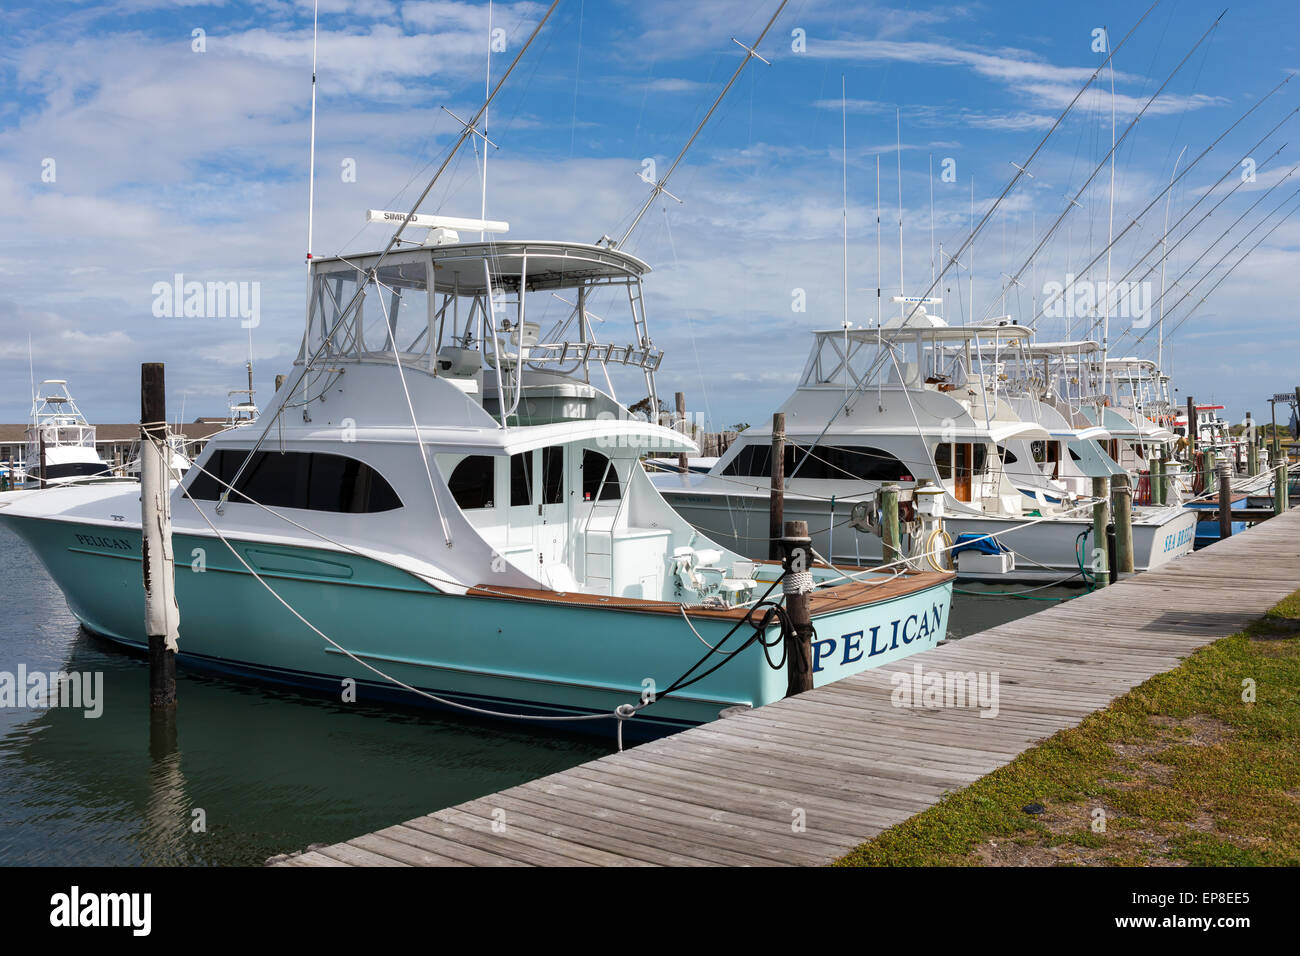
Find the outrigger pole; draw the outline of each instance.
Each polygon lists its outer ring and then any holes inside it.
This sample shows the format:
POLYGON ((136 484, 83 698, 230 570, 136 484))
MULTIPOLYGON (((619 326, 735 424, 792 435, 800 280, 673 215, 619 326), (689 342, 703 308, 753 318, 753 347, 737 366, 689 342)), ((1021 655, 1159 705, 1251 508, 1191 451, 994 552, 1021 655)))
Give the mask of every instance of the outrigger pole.
MULTIPOLYGON (((1152 198, 1150 202, 1135 216, 1130 221, 1088 264, 1077 272, 1076 276, 1084 275, 1117 245, 1131 229, 1163 198, 1169 195, 1174 186, 1180 181, 1230 133, 1266 101, 1280 90, 1293 78, 1294 74, 1289 75, 1246 110, 1184 168, 1182 172, 1173 176, 1169 184, 1152 198)), ((1055 302, 1064 297, 1073 287, 1073 280, 1039 310, 1029 324, 1032 329, 1038 321, 1055 302)), ((1300 110, 1297 106, 1240 158, 1245 159, 1293 115, 1300 110)), ((1239 164, 1240 160, 1224 173, 1211 189, 1202 195, 1202 199, 1225 180, 1239 164)), ((1167 232, 1162 239, 1151 246, 1139 260, 1139 264, 1167 239, 1167 232)), ((1123 283, 1137 266, 1136 265, 1118 281, 1123 283)), ((1174 224, 1175 230, 1182 220, 1174 224)))
MULTIPOLYGON (((1198 48, 1218 25, 1224 14, 1221 13, 1170 73, 1161 85, 1147 100, 1103 158, 1074 196, 1068 200, 1066 207, 1035 247, 1026 261, 1010 279, 1010 283, 1004 288, 1004 292, 1023 275, 1024 271, 1055 233, 1057 229, 1073 208, 1080 205, 1077 200, 1084 194, 1107 163, 1112 161, 1118 147, 1123 144, 1128 135, 1198 48)), ((991 309, 984 314, 987 318, 991 309)), ((1108 243, 1108 251, 1112 243, 1108 243)))
MULTIPOLYGON (((399 241, 403 232, 465 141, 477 131, 477 124, 511 75, 558 5, 559 0, 554 0, 484 102, 468 121, 443 161, 366 275, 366 281, 359 284, 356 292, 322 339, 320 344, 294 372, 281 403, 262 429, 256 443, 245 457, 215 506, 217 513, 221 513, 231 491, 266 438, 270 430, 305 377, 308 371, 325 350, 335 334, 350 318, 364 297, 367 285, 374 279, 380 266, 399 241)), ((444 534, 448 533, 444 521, 444 534)))
POLYGON ((746 46, 735 40, 745 51, 745 55, 730 78, 662 178, 653 184, 650 194, 620 239, 610 244, 612 248, 621 248, 645 214, 660 194, 666 192, 666 186, 673 173, 751 59, 756 57, 766 63, 770 62, 755 52, 787 4, 788 0, 781 0, 780 4, 765 26, 752 46, 746 46))
MULTIPOLYGON (((930 296, 939 285, 954 261, 959 259, 990 219, 1001 203, 1026 173, 1030 165, 1083 95, 1126 42, 1158 4, 1156 0, 1147 9, 1116 46, 1110 50, 1105 60, 1098 66, 1064 109, 1025 161, 1020 164, 1014 164, 1016 172, 997 198, 963 242, 957 251, 949 259, 947 265, 940 270, 922 296, 918 297, 918 305, 930 296)), ((973 318, 973 301, 971 305, 973 318)))

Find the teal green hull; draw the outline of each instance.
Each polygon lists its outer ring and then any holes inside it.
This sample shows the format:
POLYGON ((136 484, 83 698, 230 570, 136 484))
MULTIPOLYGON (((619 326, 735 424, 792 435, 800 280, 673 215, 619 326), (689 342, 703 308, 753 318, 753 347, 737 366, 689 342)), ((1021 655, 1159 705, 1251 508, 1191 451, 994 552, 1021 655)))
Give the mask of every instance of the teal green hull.
MULTIPOLYGON (((680 615, 444 593, 398 568, 357 555, 298 547, 233 541, 244 557, 290 606, 353 655, 395 679, 448 699, 504 713, 568 715, 612 712, 617 705, 637 702, 645 690, 663 690, 708 652, 700 638, 717 645, 734 622, 693 616, 697 637, 680 615)), ((176 588, 180 614, 180 664, 345 694, 345 681, 355 681, 357 702, 429 705, 432 701, 395 686, 329 644, 289 612, 218 540, 176 533, 176 588)), ((145 647, 139 530, 8 515, 5 519, 28 543, 63 591, 74 614, 89 630, 135 648, 145 647)), ((937 645, 946 631, 951 582, 817 618, 814 683, 820 685, 937 645)), ((704 679, 651 705, 626 726, 631 735, 651 736, 713 720, 727 706, 765 704, 785 696, 786 673, 770 667, 756 643, 704 679)), ((746 626, 722 646, 737 648, 753 631, 746 626)), ((597 729, 592 722, 573 722, 568 729, 597 729)))

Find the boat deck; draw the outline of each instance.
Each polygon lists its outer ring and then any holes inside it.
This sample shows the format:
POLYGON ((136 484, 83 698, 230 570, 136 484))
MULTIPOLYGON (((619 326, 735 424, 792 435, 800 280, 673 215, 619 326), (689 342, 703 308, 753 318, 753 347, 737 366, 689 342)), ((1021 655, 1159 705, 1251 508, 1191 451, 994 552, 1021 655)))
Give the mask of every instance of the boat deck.
POLYGON ((813 691, 599 759, 550 776, 291 858, 283 866, 447 865, 554 866, 622 865, 822 865, 1009 761, 1049 735, 1077 724, 1148 678, 1172 668, 1197 648, 1237 631, 1300 586, 1300 512, 1291 511, 1241 534, 1100 591, 813 691), (918 667, 932 671, 996 671, 1001 679, 998 717, 982 719, 978 708, 909 709, 893 706, 891 676, 918 667))
MULTIPOLYGON (((956 577, 948 572, 920 571, 908 570, 893 576, 883 575, 860 581, 853 581, 814 591, 810 603, 811 613, 814 617, 862 606, 928 589, 956 577)), ((674 602, 596 595, 574 591, 570 592, 482 584, 467 590, 468 596, 535 602, 554 603, 614 610, 677 615, 682 613, 682 605, 674 602)), ((730 608, 710 608, 702 606, 688 606, 685 612, 691 617, 741 620, 750 612, 749 605, 730 608)), ((760 581, 757 594, 761 595, 768 585, 760 581)), ((861 571, 865 569, 840 566, 844 571, 861 571)))

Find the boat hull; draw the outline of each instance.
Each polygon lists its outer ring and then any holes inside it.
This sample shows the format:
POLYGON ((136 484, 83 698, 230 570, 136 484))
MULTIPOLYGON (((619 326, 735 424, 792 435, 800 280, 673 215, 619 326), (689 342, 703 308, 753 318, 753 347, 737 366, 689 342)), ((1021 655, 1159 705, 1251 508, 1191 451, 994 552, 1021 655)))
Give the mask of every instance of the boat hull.
MULTIPOLYGON (((999 535, 999 540, 1016 554, 1015 570, 994 576, 958 571, 958 578, 1006 581, 1044 581, 1069 579, 1082 584, 1077 548, 1091 554, 1091 517, 1036 521, 1032 518, 980 518, 950 515, 944 518, 944 528, 954 539, 961 534, 999 535)), ((769 518, 766 499, 752 496, 703 494, 686 490, 675 490, 667 482, 658 486, 667 501, 693 526, 724 546, 754 557, 766 555, 769 518)), ((784 507, 785 520, 807 520, 816 550, 836 563, 868 564, 882 560, 882 541, 877 535, 858 532, 847 521, 853 502, 838 502, 833 513, 829 502, 786 495, 784 507)), ((1154 568, 1194 549, 1196 515, 1192 511, 1172 507, 1145 512, 1133 524, 1135 570, 1154 568)))
MULTIPOLYGON (((592 603, 521 600, 511 595, 447 593, 392 565, 347 552, 254 542, 230 542, 261 578, 329 640, 291 613, 217 538, 179 533, 174 535, 177 599, 180 610, 179 665, 324 691, 343 701, 446 707, 449 701, 507 715, 577 716, 606 713, 664 689, 704 656, 737 626, 734 620, 691 615, 694 632, 680 614, 605 607, 592 603), (389 677, 442 699, 436 701, 396 686, 389 677)), ((146 648, 139 528, 0 514, 34 551, 64 593, 72 612, 89 630, 134 649, 146 648)), ((942 579, 929 586, 815 617, 814 685, 820 685, 934 646, 945 637, 952 579, 942 579)), ((758 706, 785 696, 786 670, 771 668, 755 642, 707 677, 654 703, 624 725, 627 736, 653 737, 712 720, 728 706, 758 706)), ((563 723, 569 730, 612 730, 614 719, 563 723)), ((755 629, 743 624, 721 646, 724 651, 740 646, 755 629)), ((701 671, 720 660, 711 656, 701 671)))

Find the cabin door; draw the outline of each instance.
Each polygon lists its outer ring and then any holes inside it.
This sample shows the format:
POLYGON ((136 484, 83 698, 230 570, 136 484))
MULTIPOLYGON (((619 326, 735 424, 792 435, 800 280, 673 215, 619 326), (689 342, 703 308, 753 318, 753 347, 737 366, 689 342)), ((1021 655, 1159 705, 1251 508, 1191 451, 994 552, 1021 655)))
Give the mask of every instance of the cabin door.
POLYGON ((537 450, 537 511, 536 540, 542 581, 558 590, 571 590, 576 587, 569 558, 569 506, 572 469, 567 459, 567 448, 563 446, 552 446, 537 450))
POLYGON ((960 443, 956 445, 955 496, 960 501, 968 502, 972 500, 973 445, 969 443, 960 443))

